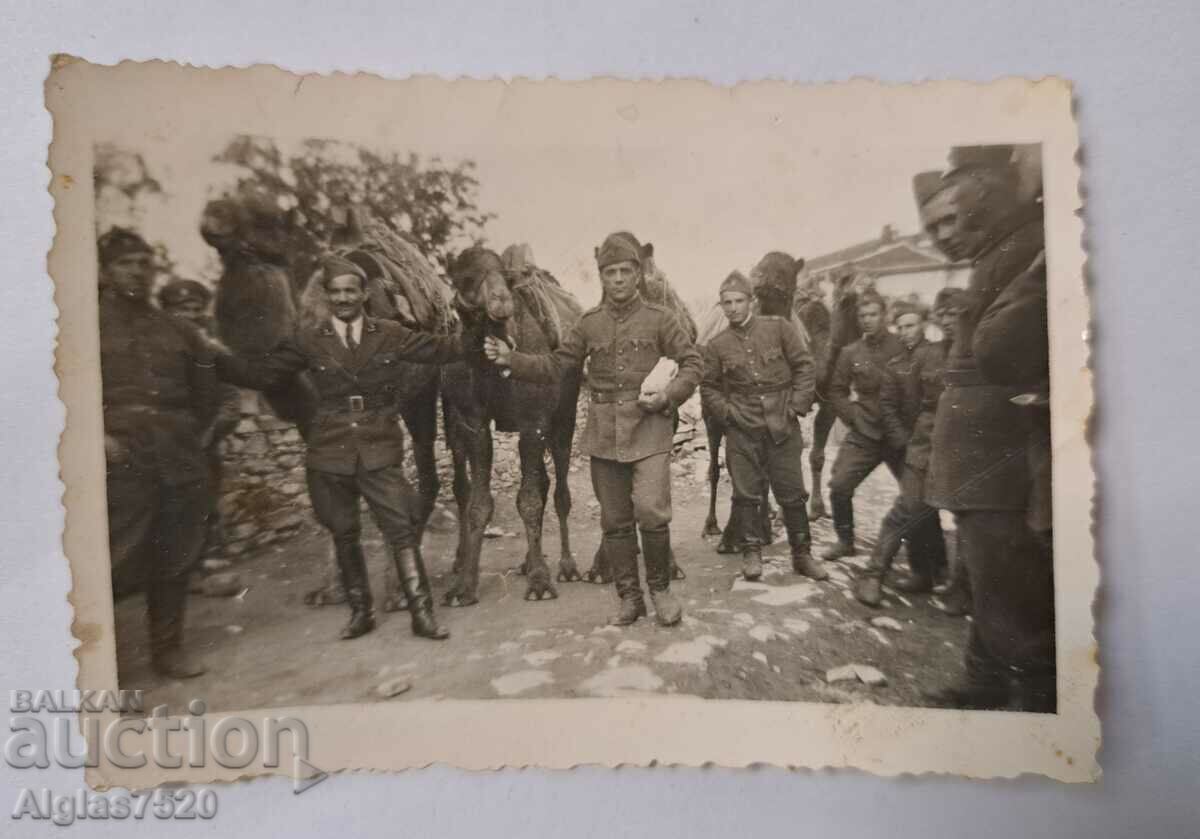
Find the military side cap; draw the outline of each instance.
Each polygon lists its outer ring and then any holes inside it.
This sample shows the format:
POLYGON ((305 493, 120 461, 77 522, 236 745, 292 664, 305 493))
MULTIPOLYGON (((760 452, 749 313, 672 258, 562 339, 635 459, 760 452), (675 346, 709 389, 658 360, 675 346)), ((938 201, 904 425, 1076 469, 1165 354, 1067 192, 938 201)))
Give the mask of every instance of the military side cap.
POLYGON ((119 258, 131 253, 153 253, 153 249, 149 245, 139 234, 127 228, 119 227, 113 227, 101 236, 97 241, 99 264, 106 265, 119 258))
POLYGON ((950 167, 947 174, 970 169, 1000 169, 1011 165, 1013 156, 1014 147, 1010 144, 994 145, 958 146, 952 148, 949 153, 949 161, 950 167))
POLYGON ((529 271, 537 267, 531 247, 528 243, 517 243, 506 248, 501 256, 501 260, 505 273, 515 276, 523 276, 529 271))
POLYGON ((752 270, 751 275, 757 290, 771 290, 786 296, 794 295, 797 285, 797 277, 804 264, 803 258, 798 260, 783 252, 774 251, 766 254, 752 270))
POLYGON ((949 185, 948 181, 943 178, 943 172, 936 170, 932 170, 919 173, 913 179, 912 186, 915 200, 918 207, 922 207, 949 185))
POLYGON ((353 276, 359 278, 364 284, 368 279, 364 270, 352 261, 336 254, 329 254, 321 259, 322 270, 325 283, 329 283, 338 276, 353 276))
POLYGON ((720 286, 719 295, 723 296, 725 292, 735 292, 744 294, 748 297, 752 295, 752 287, 750 281, 740 271, 734 270, 725 279, 720 286))
POLYGON ((633 234, 622 231, 609 235, 595 252, 598 267, 601 271, 606 267, 620 262, 629 261, 641 265, 642 259, 642 246, 633 234))
POLYGON ((187 279, 176 279, 164 285, 158 294, 159 304, 165 308, 181 305, 186 302, 198 302, 206 306, 212 297, 211 291, 204 285, 198 281, 187 279))

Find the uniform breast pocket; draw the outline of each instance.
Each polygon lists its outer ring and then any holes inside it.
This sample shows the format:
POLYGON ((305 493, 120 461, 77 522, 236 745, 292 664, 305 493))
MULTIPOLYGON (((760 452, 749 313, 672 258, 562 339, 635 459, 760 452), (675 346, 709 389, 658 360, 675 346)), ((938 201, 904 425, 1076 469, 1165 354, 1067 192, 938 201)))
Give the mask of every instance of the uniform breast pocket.
POLYGON ((653 367, 660 357, 657 338, 653 336, 633 336, 623 341, 621 347, 628 356, 630 366, 634 369, 647 372, 653 367))
POLYGON ((588 345, 588 365, 590 373, 610 372, 613 365, 614 352, 612 346, 608 344, 594 343, 588 345))
POLYGON ((787 365, 781 348, 772 348, 767 350, 763 354, 763 365, 768 374, 772 376, 781 375, 786 375, 788 371, 787 365))
POLYGON ((855 389, 862 393, 870 393, 877 392, 880 387, 880 377, 875 365, 869 362, 855 361, 853 365, 853 377, 855 389))

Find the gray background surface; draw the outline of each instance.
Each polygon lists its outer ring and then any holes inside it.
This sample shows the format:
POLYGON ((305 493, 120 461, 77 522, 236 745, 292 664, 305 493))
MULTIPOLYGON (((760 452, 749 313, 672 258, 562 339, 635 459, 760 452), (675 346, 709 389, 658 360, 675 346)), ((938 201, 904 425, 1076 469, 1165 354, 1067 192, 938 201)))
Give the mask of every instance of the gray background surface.
MULTIPOLYGON (((76 823, 73 835, 141 832, 147 835, 239 835, 599 836, 878 835, 899 836, 1187 836, 1200 834, 1197 776, 1200 754, 1196 523, 1198 306, 1195 232, 1200 220, 1200 125, 1197 121, 1200 3, 1186 2, 929 2, 732 3, 526 2, 494 8, 459 0, 330 4, 311 2, 9 2, 0 11, 4 95, 0 104, 0 239, 5 281, 0 282, 0 456, 6 480, 0 481, 0 638, 5 639, 1 689, 72 688, 75 674, 61 527, 55 445, 64 418, 51 369, 55 316, 44 261, 52 236, 45 160, 51 125, 41 101, 49 54, 62 51, 100 62, 160 57, 213 66, 271 62, 295 71, 367 70, 394 78, 415 72, 479 76, 701 76, 722 84, 765 76, 815 82, 865 76, 892 81, 1056 74, 1074 79, 1082 134, 1087 232, 1096 322, 1093 335, 1099 406, 1095 426, 1100 554, 1104 578, 1098 609, 1103 676, 1098 702, 1104 722, 1103 781, 1092 787, 1066 787, 1037 779, 984 783, 937 777, 878 779, 861 773, 587 768, 561 773, 526 771, 468 774, 439 767, 400 775, 337 777, 296 798, 286 780, 262 780, 219 789, 221 813, 213 823, 76 823)), ((79 773, 57 770, 19 772, 0 764, 0 812, 10 811, 21 785, 68 791, 82 783, 79 773)), ((41 835, 55 827, 26 821, 3 824, 0 834, 41 835)))

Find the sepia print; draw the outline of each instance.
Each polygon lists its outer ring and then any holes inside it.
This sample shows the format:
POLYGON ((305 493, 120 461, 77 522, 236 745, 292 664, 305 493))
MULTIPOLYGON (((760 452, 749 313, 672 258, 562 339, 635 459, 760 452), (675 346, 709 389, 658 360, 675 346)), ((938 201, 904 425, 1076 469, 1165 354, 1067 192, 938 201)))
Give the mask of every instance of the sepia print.
MULTIPOLYGON (((50 263, 61 313, 58 370, 69 419, 61 451, 81 687, 135 690, 170 715, 284 713, 308 727, 304 759, 325 769, 646 763, 860 767, 874 772, 939 771, 987 777, 1033 772, 1080 781, 1097 776, 1090 463, 1084 431, 1091 404, 1075 130, 1064 82, 710 86, 699 82, 500 82, 293 76, 272 68, 204 70, 157 63, 99 67, 62 57, 48 82, 58 234, 50 263)), ((245 769, 95 767, 96 782, 134 785, 282 770, 268 762, 245 769)))

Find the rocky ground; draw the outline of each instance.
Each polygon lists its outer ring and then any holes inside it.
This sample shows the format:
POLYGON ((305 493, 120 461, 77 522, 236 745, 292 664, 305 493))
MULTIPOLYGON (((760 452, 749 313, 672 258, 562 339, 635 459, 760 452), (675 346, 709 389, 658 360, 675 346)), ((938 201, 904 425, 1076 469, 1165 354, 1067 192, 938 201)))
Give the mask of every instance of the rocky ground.
MULTIPOLYGON (((303 593, 320 584, 328 567, 329 539, 313 526, 306 526, 294 538, 237 561, 238 593, 229 597, 191 597, 187 640, 211 668, 206 676, 187 683, 162 681, 149 671, 140 596, 118 603, 116 615, 121 688, 145 688, 149 705, 168 704, 177 713, 191 697, 203 696, 212 710, 302 704, 446 698, 606 696, 635 693, 684 693, 701 697, 920 705, 920 689, 942 685, 958 677, 968 623, 943 614, 937 597, 889 594, 882 610, 872 610, 854 601, 850 588, 856 566, 865 562, 865 554, 830 566, 833 579, 820 584, 792 575, 783 538, 765 552, 766 574, 755 584, 738 579, 736 557, 717 555, 714 542, 700 537, 707 506, 707 454, 685 426, 675 464, 673 538, 678 562, 689 576, 674 586, 686 606, 683 625, 664 629, 649 621, 622 630, 605 625, 617 602, 611 586, 558 583, 558 600, 524 601, 525 582, 515 571, 526 545, 514 504, 516 468, 502 456, 492 537, 485 544, 479 605, 462 609, 438 608, 439 619, 452 631, 451 640, 438 643, 413 638, 406 613, 380 613, 377 631, 350 642, 337 639, 348 612, 343 605, 312 609, 302 604, 303 593)), ((580 569, 586 569, 599 539, 598 514, 584 461, 578 459, 569 476, 575 499, 572 539, 580 569)), ((861 488, 856 505, 862 543, 870 541, 895 492, 894 480, 882 468, 861 488)), ((444 591, 458 533, 443 513, 441 526, 426 534, 425 549, 437 597, 444 591)), ((369 526, 366 544, 377 601, 382 595, 385 554, 377 533, 369 526)), ((557 520, 547 515, 545 543, 552 564, 557 562, 557 520)), ((834 539, 828 518, 813 524, 817 551, 834 539)), ((729 489, 723 481, 719 512, 727 514, 729 489)), ((516 443, 502 439, 501 450, 516 443)))

